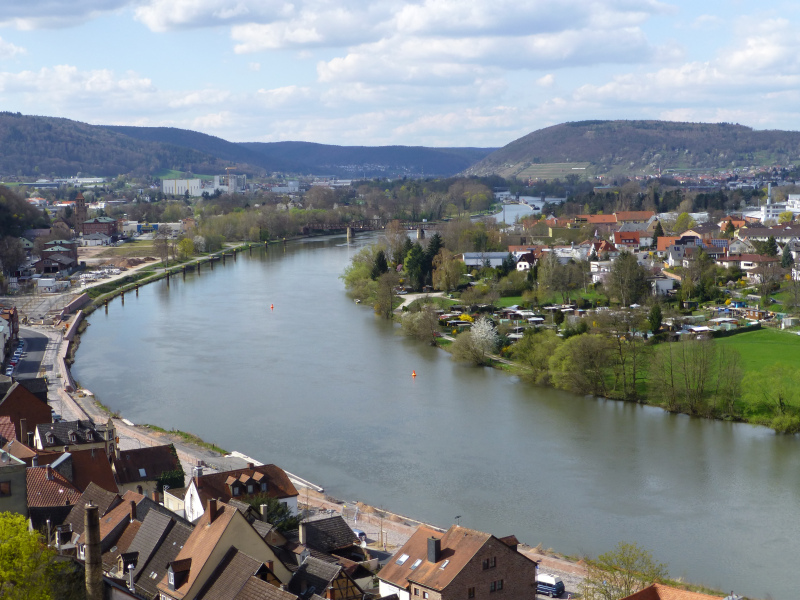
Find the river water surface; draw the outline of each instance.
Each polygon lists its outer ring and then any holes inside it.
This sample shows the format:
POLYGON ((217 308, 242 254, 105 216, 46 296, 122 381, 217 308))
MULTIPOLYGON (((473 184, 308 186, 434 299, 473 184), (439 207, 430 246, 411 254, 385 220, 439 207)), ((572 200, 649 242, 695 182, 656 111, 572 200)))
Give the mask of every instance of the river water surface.
POLYGON ((573 554, 605 552, 619 541, 636 541, 669 565, 671 575, 756 597, 795 598, 800 587, 797 559, 800 554, 800 451, 797 438, 776 436, 766 429, 667 414, 658 409, 583 397, 527 385, 499 371, 454 364, 446 353, 403 338, 392 324, 376 319, 368 308, 349 301, 338 278, 353 254, 369 237, 348 246, 342 236, 299 241, 280 248, 259 249, 198 273, 160 281, 126 297, 91 315, 72 373, 105 404, 133 421, 190 431, 217 445, 277 464, 324 487, 332 494, 347 500, 359 500, 447 528, 459 514, 463 525, 573 554))

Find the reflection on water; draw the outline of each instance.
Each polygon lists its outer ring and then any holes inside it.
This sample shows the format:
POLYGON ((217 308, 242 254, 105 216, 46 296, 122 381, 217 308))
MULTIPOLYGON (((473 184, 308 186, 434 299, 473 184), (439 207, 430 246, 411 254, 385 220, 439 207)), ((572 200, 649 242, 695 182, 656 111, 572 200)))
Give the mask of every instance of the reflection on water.
POLYGON ((383 506, 446 527, 460 514, 464 525, 571 553, 601 553, 622 540, 639 542, 668 564, 673 575, 755 596, 791 597, 800 582, 793 560, 800 552, 798 525, 800 462, 795 438, 777 437, 765 429, 666 414, 658 409, 581 397, 527 385, 498 371, 454 364, 445 352, 405 339, 393 326, 347 298, 337 277, 366 238, 349 245, 337 237, 313 239, 258 251, 194 272, 141 288, 138 298, 130 294, 123 308, 118 299, 92 315, 73 370, 78 381, 132 421, 190 430, 210 441, 280 465, 326 487, 332 494, 383 506))

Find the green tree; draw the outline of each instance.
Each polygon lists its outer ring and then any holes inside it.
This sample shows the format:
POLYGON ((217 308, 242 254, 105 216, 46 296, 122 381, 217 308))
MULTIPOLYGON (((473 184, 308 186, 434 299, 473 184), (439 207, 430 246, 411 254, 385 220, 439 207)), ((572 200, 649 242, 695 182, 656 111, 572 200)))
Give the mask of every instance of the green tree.
POLYGON ((735 227, 733 224, 732 220, 728 220, 726 227, 725 226, 724 236, 729 239, 733 238, 733 237, 735 233, 735 227))
POLYGON ((377 280, 382 274, 387 272, 389 268, 384 249, 379 249, 375 255, 375 256, 370 276, 372 280, 377 280))
POLYGON ((529 368, 523 372, 522 377, 535 383, 545 385, 550 384, 550 375, 549 360, 563 340, 551 329, 544 329, 540 331, 533 329, 528 329, 520 340, 512 346, 512 355, 514 360, 529 368))
POLYGON ((661 308, 659 304, 654 304, 650 310, 647 318, 650 329, 653 334, 658 333, 662 325, 662 321, 663 317, 661 308))
POLYGON ((790 211, 785 211, 780 213, 778 219, 778 224, 788 224, 792 222, 794 217, 794 213, 790 211))
POLYGON ((433 287, 438 290, 449 291, 457 287, 464 269, 464 263, 458 259, 455 255, 446 248, 442 248, 433 261, 433 287))
POLYGON ((364 247, 352 257, 350 265, 345 268, 344 272, 340 277, 344 283, 349 295, 354 298, 361 301, 366 300, 375 295, 377 287, 376 283, 371 278, 371 269, 374 264, 373 247, 364 247))
POLYGON ((429 241, 424 253, 424 273, 423 275, 425 284, 432 283, 433 264, 436 257, 444 246, 444 243, 441 236, 438 232, 435 232, 429 241))
POLYGON ((556 350, 550 360, 550 371, 553 383, 558 388, 578 393, 605 396, 607 388, 606 381, 610 374, 611 360, 612 355, 608 337, 596 334, 574 335, 562 343, 556 350))
POLYGON ((624 249, 613 263, 609 276, 609 285, 611 293, 619 300, 622 306, 627 306, 641 301, 648 291, 647 274, 643 267, 639 266, 636 256, 624 249))
POLYGON ((399 282, 399 277, 397 273, 393 271, 389 271, 380 276, 377 281, 376 298, 374 309, 376 314, 386 319, 391 319, 393 314, 394 306, 394 300, 396 296, 395 289, 399 282))
POLYGON ((660 221, 657 221, 653 233, 653 239, 655 243, 659 237, 664 237, 664 231, 660 221))
POLYGON ((675 233, 680 234, 691 228, 695 226, 695 222, 687 212, 682 212, 676 220, 674 224, 673 229, 675 233))
POLYGON ((297 515, 293 515, 289 507, 284 503, 275 498, 269 496, 265 494, 260 494, 250 497, 243 497, 242 500, 248 504, 261 515, 261 505, 266 505, 266 521, 277 528, 281 532, 289 531, 298 528, 303 516, 297 515))
POLYGON ((182 259, 186 259, 190 257, 194 254, 195 250, 194 243, 191 238, 184 238, 179 241, 177 246, 179 255, 182 259))
POLYGON ((779 252, 777 243, 774 236, 769 236, 763 248, 763 254, 773 257, 777 257, 779 252))
POLYGON ((49 600, 54 597, 51 588, 51 582, 56 575, 55 551, 45 545, 37 532, 28 530, 25 516, 16 513, 4 512, 0 514, 0 597, 10 600, 49 600))
POLYGON ((423 285, 424 269, 424 256, 423 251, 419 243, 412 245, 411 249, 406 254, 404 262, 404 270, 411 286, 417 291, 421 290, 423 285))
POLYGON ((11 236, 5 236, 0 241, 0 265, 2 268, 2 272, 10 275, 16 271, 25 261, 25 251, 19 239, 11 236))
POLYGON ((426 304, 418 310, 406 312, 401 319, 401 326, 404 334, 424 342, 432 346, 437 346, 439 339, 439 319, 434 306, 430 304, 426 304))
POLYGON ((794 259, 788 243, 787 243, 782 252, 781 257, 781 267, 785 269, 790 269, 794 264, 794 259))
POLYGON ((629 596, 654 583, 664 581, 668 575, 666 565, 656 562, 650 552, 633 543, 621 542, 611 551, 600 555, 596 561, 589 562, 587 576, 581 584, 581 594, 587 600, 618 600, 629 596))
POLYGON ((484 316, 474 322, 470 330, 460 334, 458 336, 451 346, 452 355, 454 360, 472 363, 479 366, 489 364, 490 356, 496 349, 499 339, 497 332, 492 324, 484 316))
POLYGON ((516 262, 512 253, 509 252, 507 256, 503 260, 501 264, 498 269, 498 275, 503 278, 516 269, 516 262))

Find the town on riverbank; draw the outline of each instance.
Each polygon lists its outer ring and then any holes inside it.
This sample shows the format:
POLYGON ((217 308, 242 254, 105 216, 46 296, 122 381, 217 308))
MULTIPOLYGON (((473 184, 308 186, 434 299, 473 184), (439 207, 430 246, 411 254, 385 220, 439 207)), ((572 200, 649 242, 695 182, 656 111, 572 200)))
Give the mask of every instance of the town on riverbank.
MULTIPOLYGON (((649 380, 647 373, 640 371, 651 347, 648 343, 652 338, 662 342, 656 348, 670 348, 673 343, 686 344, 683 353, 673 359, 671 354, 659 358, 676 373, 676 380, 691 383, 667 389, 666 397, 675 403, 669 410, 684 410, 690 413, 738 420, 749 417, 734 396, 747 386, 734 376, 742 370, 740 359, 729 358, 724 361, 720 358, 721 351, 703 349, 702 342, 707 338, 730 340, 749 340, 755 334, 764 335, 763 331, 782 335, 768 326, 775 322, 784 323, 784 317, 773 311, 748 314, 753 309, 747 297, 753 290, 738 283, 731 288, 732 293, 711 301, 684 300, 667 294, 642 310, 634 306, 645 295, 624 297, 625 291, 611 284, 589 287, 588 283, 568 273, 580 259, 573 256, 564 263, 559 259, 558 264, 552 259, 558 255, 556 246, 544 248, 524 243, 526 254, 539 253, 539 257, 529 255, 525 261, 511 252, 498 251, 502 256, 492 256, 489 243, 500 230, 490 223, 482 222, 471 225, 461 221, 455 234, 451 222, 434 225, 417 222, 388 221, 388 232, 402 238, 403 248, 409 245, 409 222, 413 225, 411 232, 425 239, 425 244, 418 247, 411 242, 405 257, 400 260, 384 246, 384 261, 378 260, 379 246, 370 250, 370 261, 363 261, 369 268, 369 281, 363 280, 366 295, 358 298, 392 315, 405 293, 430 285, 431 289, 440 288, 444 297, 432 304, 418 298, 399 311, 403 314, 403 327, 418 338, 437 343, 448 342, 455 355, 460 344, 464 346, 462 357, 477 364, 505 361, 506 366, 519 368, 521 376, 534 378, 541 383, 549 382, 577 392, 641 401, 642 385, 649 380), (471 256, 469 252, 448 251, 448 239, 483 239, 484 249, 471 256), (713 390, 709 387, 696 389, 693 375, 685 370, 687 364, 708 364, 710 370, 696 374, 697 382, 718 382, 713 390), (591 370, 580 372, 574 366, 586 366, 585 356, 604 357, 608 361, 601 364, 591 363, 591 370), (575 342, 604 334, 606 342, 593 338, 594 346, 581 346, 575 342), (434 255, 430 249, 439 232, 442 245, 434 255), (471 343, 481 339, 481 335, 493 344, 489 347, 471 343), (661 313, 661 322, 658 328, 649 327, 656 322, 656 305, 661 313), (530 355, 525 360, 519 357, 527 342, 530 355), (432 314, 435 318, 435 328, 423 320, 432 314), (571 282, 563 288, 557 287, 562 276, 571 282), (513 288, 514 278, 524 281, 523 287, 513 288), (607 342, 614 337, 618 342, 618 348, 610 347, 607 342), (559 356, 561 363, 554 368, 550 358, 559 356), (608 311, 595 309, 598 304, 607 304, 608 311), (381 278, 391 272, 399 278, 381 278), (495 306, 498 310, 492 310, 491 306, 502 303, 509 306, 495 306), (741 330, 735 334, 714 333, 741 330), (601 324, 607 312, 609 321, 601 324), (752 320, 753 326, 744 325, 752 320), (442 250, 450 252, 449 258, 442 250), (430 258, 430 268, 425 262, 430 258), (648 329, 642 325, 646 320, 648 329), (714 319, 721 319, 708 325, 714 319)), ((66 367, 59 362, 57 371, 52 372, 48 383, 65 388, 55 390, 60 402, 59 422, 76 423, 75 429, 80 431, 82 421, 91 423, 93 437, 109 437, 109 431, 114 431, 115 444, 104 438, 106 455, 140 448, 172 446, 181 463, 183 482, 179 485, 156 480, 154 485, 159 495, 155 503, 165 508, 168 503, 186 516, 187 502, 196 504, 201 495, 191 497, 190 484, 182 498, 174 490, 184 490, 185 481, 210 474, 235 472, 240 479, 244 474, 251 478, 243 480, 244 490, 256 485, 255 469, 257 461, 209 449, 187 441, 188 434, 161 432, 154 427, 135 426, 120 419, 112 418, 93 402, 92 396, 71 380, 66 367), (238 473, 241 469, 252 473, 238 473)), ((79 283, 86 296, 77 296, 89 310, 102 307, 113 294, 136 293, 137 287, 158 278, 179 275, 189 269, 200 268, 200 262, 206 261, 212 269, 215 261, 213 253, 195 254, 199 246, 193 239, 193 251, 173 256, 167 251, 168 258, 155 268, 154 260, 126 267, 126 271, 113 272, 114 266, 95 276, 100 282, 85 278, 79 283)), ((397 518, 407 527, 419 527, 408 519, 379 511, 362 506, 354 507, 319 496, 309 484, 287 475, 298 494, 298 511, 315 509, 319 518, 319 510, 336 510, 352 529, 364 531, 376 554, 385 542, 387 554, 411 542, 414 530, 395 532, 404 537, 389 537, 397 518), (358 526, 374 527, 377 517, 378 533, 358 526)), ((78 306, 70 302, 55 311, 36 308, 33 318, 22 319, 56 335, 47 346, 52 354, 54 346, 61 362, 67 357, 66 348, 80 329, 80 317, 70 318, 70 314, 78 306)), ((765 400, 761 407, 770 420, 765 423, 772 425, 779 416, 785 424, 781 430, 793 431, 793 403, 784 399, 784 404, 772 399, 765 400)), ((632 269, 628 274, 635 285, 641 285, 642 271, 635 269, 623 249, 615 257, 604 243, 598 242, 610 254, 597 256, 608 261, 586 261, 590 263, 607 262, 609 278, 614 277, 614 265, 626 265, 632 269)), ((584 565, 573 567, 560 562, 562 580, 567 583, 568 593, 579 593, 580 581, 571 582, 567 574, 571 568, 585 579, 588 567, 584 565)), ((217 261, 236 260, 237 251, 249 251, 255 242, 239 248, 226 247, 217 251, 217 261)), ((767 294, 791 292, 789 280, 778 281, 778 289, 771 288, 767 294)), ((183 232, 165 243, 168 249, 189 238, 183 232)), ((146 497, 144 485, 140 493, 137 485, 124 491, 121 497, 130 492, 146 497)), ((764 337, 761 342, 764 347, 775 347, 775 337, 764 337)), ((123 565, 122 570, 109 570, 107 574, 116 573, 117 580, 127 573, 123 565)), ((51 298, 54 291, 42 291, 38 300, 51 298)), ((243 513, 255 523, 259 518, 245 509, 243 513)), ((503 543, 518 550, 521 546, 503 538, 503 543)), ((636 259, 636 265, 640 268, 641 253, 630 252, 636 259)), ((17 448, 25 443, 20 428, 17 448)), ((131 542, 136 539, 136 532, 132 530, 127 533, 131 542)), ((768 353, 757 351, 759 358, 769 359, 768 353)), ((777 354, 787 354, 793 350, 788 346, 777 354)), ((551 571, 557 563, 544 563, 551 571)), ((273 572, 274 577, 287 585, 279 575, 273 572)), ((788 334, 782 334, 786 340, 795 340, 788 334)), ((136 241, 123 243, 123 248, 128 244, 137 245, 136 241)), ((513 589, 509 580, 505 589, 513 589)), ((710 289, 703 283, 704 294, 710 289)), ((176 468, 168 470, 175 477, 176 468)), ((60 480, 61 489, 66 490, 65 484, 60 480)), ((67 430, 67 443, 72 441, 67 430)), ((50 525, 55 525, 57 518, 53 518, 50 525)), ((791 316, 786 325, 791 328, 791 316)), ((12 377, 20 374, 12 370, 12 377)), ((201 508, 205 515, 209 508, 201 508)), ((58 248, 66 248, 59 242, 58 248)), ((496 588, 498 580, 492 580, 496 588)), ((434 536, 424 529, 426 535, 434 536)), ((153 248, 158 240, 153 239, 153 248)), ((250 494, 242 492, 243 497, 250 494)))

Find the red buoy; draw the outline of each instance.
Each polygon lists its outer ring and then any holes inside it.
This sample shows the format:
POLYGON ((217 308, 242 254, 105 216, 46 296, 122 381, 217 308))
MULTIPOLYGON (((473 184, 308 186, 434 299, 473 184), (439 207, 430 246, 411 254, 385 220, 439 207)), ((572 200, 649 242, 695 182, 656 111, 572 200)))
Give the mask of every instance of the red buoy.
POLYGON ((274 304, 271 304, 270 307, 271 310, 274 310, 274 304))
POLYGON ((416 370, 412 371, 412 378, 416 378, 417 375, 415 371, 416 370))

